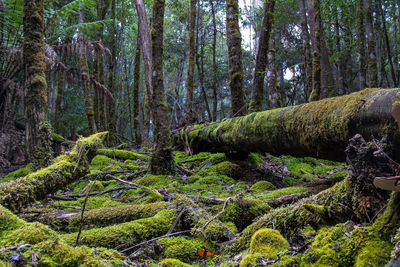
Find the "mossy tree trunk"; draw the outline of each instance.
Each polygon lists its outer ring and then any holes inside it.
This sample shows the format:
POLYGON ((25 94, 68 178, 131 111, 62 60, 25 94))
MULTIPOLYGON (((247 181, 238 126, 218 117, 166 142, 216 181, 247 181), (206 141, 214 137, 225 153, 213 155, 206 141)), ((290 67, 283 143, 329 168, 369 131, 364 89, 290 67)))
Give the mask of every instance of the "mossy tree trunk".
POLYGON ((133 112, 134 116, 134 121, 135 141, 137 145, 141 145, 142 143, 142 136, 140 127, 139 112, 139 95, 140 75, 140 71, 141 49, 140 39, 139 34, 140 34, 138 31, 138 35, 137 44, 135 57, 134 70, 134 75, 133 96, 133 102, 134 108, 133 112))
POLYGON ((229 63, 229 73, 230 79, 229 84, 231 95, 231 103, 232 117, 245 115, 247 111, 245 100, 245 97, 243 89, 244 84, 243 77, 242 59, 241 40, 241 35, 239 25, 239 11, 238 0, 226 0, 226 30, 227 36, 226 40, 228 49, 229 63))
MULTIPOLYGON (((110 28, 110 34, 111 38, 110 43, 110 49, 112 57, 110 61, 109 67, 108 80, 108 88, 113 95, 115 95, 115 87, 114 82, 115 72, 116 60, 117 48, 116 29, 117 25, 116 16, 116 0, 112 0, 111 5, 111 18, 113 21, 112 25, 110 28)), ((116 126, 116 114, 115 102, 114 101, 110 102, 107 102, 108 124, 108 129, 109 133, 107 141, 109 146, 115 146, 117 141, 116 136, 117 131, 116 126)))
POLYGON ((376 50, 376 42, 374 33, 373 28, 373 9, 372 4, 373 6, 372 0, 364 0, 366 21, 365 22, 368 46, 368 64, 367 87, 377 87, 378 85, 377 59, 376 50))
POLYGON ((196 16, 196 0, 190 0, 190 5, 189 28, 189 53, 188 70, 187 74, 186 95, 186 123, 191 124, 195 122, 193 111, 193 106, 194 84, 194 80, 195 58, 196 49, 195 44, 195 38, 196 16))
POLYGON ((271 39, 270 44, 270 48, 268 54, 267 74, 268 84, 268 109, 273 109, 277 108, 281 106, 279 94, 278 89, 279 87, 277 79, 276 62, 276 43, 275 36, 271 39))
POLYGON ((253 78, 252 97, 249 108, 251 112, 256 112, 262 110, 262 105, 264 97, 264 85, 265 71, 268 63, 268 59, 270 39, 270 35, 273 25, 275 0, 264 0, 264 12, 262 21, 261 25, 260 36, 258 46, 254 71, 253 78))
POLYGON ((151 110, 150 106, 152 97, 153 90, 152 79, 152 56, 148 25, 147 24, 147 16, 145 10, 145 6, 143 0, 135 0, 136 9, 139 18, 138 23, 140 35, 141 47, 143 55, 144 66, 146 89, 146 93, 144 103, 144 109, 143 113, 144 117, 143 124, 143 143, 146 145, 150 145, 150 139, 149 135, 150 129, 150 122, 151 110))
POLYGON ((44 1, 40 0, 26 0, 24 3, 24 16, 23 20, 24 28, 24 37, 23 52, 25 72, 25 84, 26 82, 25 103, 26 135, 25 137, 28 160, 34 163, 37 167, 41 167, 47 165, 52 157, 52 153, 50 137, 51 129, 46 118, 46 114, 48 105, 47 96, 47 85, 45 72, 46 68, 45 57, 44 28, 44 1))
POLYGON ((304 60, 305 68, 304 66, 305 71, 306 79, 307 92, 309 95, 312 89, 312 61, 311 50, 310 41, 311 43, 307 20, 307 18, 305 6, 305 0, 299 0, 299 7, 301 15, 301 33, 303 41, 303 43, 304 49, 303 47, 304 55, 304 60))
POLYGON ((314 101, 319 100, 321 87, 321 49, 319 40, 320 32, 318 27, 320 19, 321 19, 320 14, 318 8, 315 7, 314 2, 319 0, 307 0, 308 6, 308 10, 310 31, 312 47, 312 88, 309 101, 314 101))
POLYGON ((174 163, 171 146, 172 142, 171 131, 169 127, 168 112, 167 102, 165 98, 163 69, 163 42, 164 16, 165 4, 164 0, 155 0, 153 4, 152 25, 151 31, 152 49, 152 83, 153 87, 152 104, 152 115, 154 122, 155 148, 150 161, 150 171, 154 174, 170 174, 174 173, 174 163))
MULTIPOLYGON (((97 130, 95 122, 95 116, 93 106, 93 101, 91 96, 90 83, 90 77, 88 64, 87 59, 87 48, 84 42, 83 32, 79 32, 79 40, 80 44, 79 49, 80 73, 81 77, 82 85, 84 92, 84 99, 88 124, 89 133, 92 134, 96 132, 97 130)), ((84 23, 84 7, 81 7, 79 13, 79 23, 84 23)))
MULTIPOLYGON (((357 133, 362 134, 365 138, 378 137, 388 134, 399 137, 400 135, 399 126, 391 115, 393 102, 400 100, 400 89, 367 89, 350 95, 326 99, 306 104, 255 113, 241 117, 227 119, 219 123, 213 123, 206 125, 200 125, 184 129, 177 141, 184 145, 186 137, 193 152, 206 151, 217 151, 245 153, 250 152, 267 152, 275 154, 290 154, 296 156, 312 156, 334 160, 344 161, 346 158, 344 153, 348 140, 357 133)), ((395 142, 395 146, 400 149, 400 137, 395 142)))
POLYGON ((217 74, 218 68, 216 62, 216 50, 217 28, 216 21, 215 8, 213 0, 210 0, 211 9, 213 26, 213 36, 212 51, 213 71, 213 80, 212 84, 213 94, 213 107, 212 120, 215 121, 217 120, 217 115, 218 99, 217 94, 218 96, 218 87, 217 74))
MULTIPOLYGON (((62 104, 64 92, 64 85, 65 87, 64 80, 64 75, 65 75, 63 71, 59 71, 58 77, 57 92, 55 107, 54 118, 54 129, 55 133, 61 133, 60 120, 61 120, 62 112, 62 104)), ((61 62, 65 62, 66 57, 64 51, 62 51, 61 54, 61 62)))
POLYGON ((357 26, 358 45, 359 59, 359 80, 360 88, 361 90, 365 88, 366 86, 366 73, 367 69, 366 58, 366 53, 365 49, 366 45, 365 30, 364 13, 365 15, 364 8, 364 0, 357 0, 356 6, 357 26))

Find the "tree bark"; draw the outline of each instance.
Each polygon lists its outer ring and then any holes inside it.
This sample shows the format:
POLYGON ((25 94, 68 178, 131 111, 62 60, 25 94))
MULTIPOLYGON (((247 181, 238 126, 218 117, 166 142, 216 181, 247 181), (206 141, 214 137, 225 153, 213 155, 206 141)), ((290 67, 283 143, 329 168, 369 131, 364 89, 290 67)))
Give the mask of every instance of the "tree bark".
POLYGON ((320 36, 320 30, 318 26, 320 23, 320 10, 315 8, 314 2, 319 0, 307 0, 308 6, 309 23, 311 36, 312 50, 312 88, 310 96, 310 101, 315 101, 320 99, 321 85, 321 46, 320 48, 321 43, 319 42, 320 36))
POLYGON ((365 11, 364 6, 364 0, 358 0, 356 5, 357 27, 358 42, 359 62, 359 82, 360 90, 364 89, 366 86, 366 78, 367 64, 365 47, 366 47, 365 29, 364 16, 365 11))
MULTIPOLYGON (((80 41, 79 50, 80 72, 83 90, 84 90, 84 99, 88 124, 89 133, 92 134, 97 131, 94 117, 93 102, 91 97, 90 86, 90 78, 89 69, 87 61, 87 50, 86 52, 87 47, 84 43, 84 37, 81 31, 79 34, 79 43, 80 41)), ((84 23, 84 7, 82 6, 79 12, 79 23, 84 23)))
POLYGON ((311 93, 312 89, 312 61, 311 50, 310 41, 311 43, 309 31, 308 29, 307 18, 304 0, 299 0, 299 6, 301 14, 301 29, 302 29, 301 33, 303 41, 303 43, 304 49, 303 47, 304 55, 304 61, 306 80, 306 91, 308 95, 311 93))
POLYGON ((155 0, 153 4, 152 25, 151 33, 152 47, 152 83, 153 87, 152 104, 152 115, 154 122, 155 148, 150 161, 150 171, 154 174, 170 174, 174 173, 174 161, 171 146, 172 144, 171 131, 169 127, 168 113, 168 109, 165 97, 163 69, 163 41, 164 19, 164 14, 165 4, 164 0, 155 0))
MULTIPOLYGON (((57 93, 55 106, 54 119, 54 132, 57 133, 61 133, 60 121, 62 116, 62 104, 65 84, 64 83, 64 75, 65 75, 63 71, 59 70, 58 78, 57 93)), ((66 57, 64 51, 62 51, 61 54, 61 62, 65 62, 66 57)))
POLYGON ((262 104, 264 97, 264 85, 265 71, 268 63, 268 59, 271 30, 273 25, 274 13, 275 0, 264 0, 264 13, 261 26, 260 35, 253 77, 252 98, 249 108, 251 112, 262 111, 262 104))
POLYGON ((142 52, 143 54, 144 68, 145 74, 146 92, 144 108, 143 135, 143 143, 146 145, 150 145, 150 138, 149 134, 150 130, 151 102, 153 92, 152 77, 152 55, 150 39, 149 31, 147 22, 147 18, 145 10, 145 6, 143 0, 135 0, 136 8, 139 18, 138 22, 142 52))
POLYGON ((231 103, 232 117, 245 115, 247 111, 245 100, 245 97, 243 89, 244 84, 243 77, 242 59, 241 40, 241 35, 239 25, 239 11, 238 0, 226 0, 226 28, 227 38, 226 40, 228 49, 229 61, 229 74, 230 78, 229 85, 231 93, 231 103))
POLYGON ((267 74, 268 84, 268 109, 273 109, 277 108, 281 106, 279 94, 278 89, 279 87, 277 79, 276 62, 276 45, 275 38, 271 38, 270 45, 271 43, 270 48, 268 54, 267 74))
POLYGON ((186 144, 182 142, 187 138, 192 149, 196 153, 200 151, 251 152, 266 152, 274 154, 290 154, 294 156, 313 156, 332 160, 345 161, 344 151, 348 140, 358 132, 367 138, 373 136, 377 138, 387 134, 395 135, 396 149, 400 148, 399 127, 392 117, 392 104, 400 99, 400 89, 366 89, 349 95, 327 99, 306 104, 261 112, 248 115, 243 117, 227 119, 220 123, 214 123, 207 125, 200 125, 185 129, 177 139, 177 143, 186 144))
POLYGON ((191 124, 195 122, 193 111, 193 105, 194 83, 195 56, 196 51, 195 42, 196 14, 197 16, 196 7, 196 0, 190 0, 190 5, 189 28, 189 57, 187 77, 186 94, 186 123, 191 124))
POLYGON ((134 109, 133 113, 134 117, 135 144, 140 145, 142 144, 142 137, 140 128, 139 113, 139 96, 140 74, 140 67, 141 51, 140 38, 140 34, 138 31, 138 36, 136 52, 135 56, 134 75, 133 95, 134 109))
POLYGON ((24 16, 23 20, 24 28, 24 37, 23 52, 25 72, 25 84, 26 82, 25 103, 26 134, 25 137, 28 160, 38 167, 46 166, 52 158, 52 154, 50 134, 51 130, 46 117, 48 104, 47 95, 47 85, 45 71, 46 70, 44 40, 44 0, 24 0, 24 16))
POLYGON ((213 81, 212 85, 213 93, 213 111, 212 120, 215 121, 217 120, 217 116, 218 96, 217 98, 218 92, 218 87, 217 74, 218 68, 216 62, 216 42, 217 34, 216 17, 215 13, 214 0, 210 0, 212 16, 213 26, 213 36, 212 51, 213 71, 213 81))
POLYGON ((373 30, 373 17, 372 4, 372 0, 364 0, 365 7, 366 21, 366 30, 368 45, 368 69, 367 86, 370 87, 377 87, 378 85, 377 63, 376 54, 376 42, 373 30))

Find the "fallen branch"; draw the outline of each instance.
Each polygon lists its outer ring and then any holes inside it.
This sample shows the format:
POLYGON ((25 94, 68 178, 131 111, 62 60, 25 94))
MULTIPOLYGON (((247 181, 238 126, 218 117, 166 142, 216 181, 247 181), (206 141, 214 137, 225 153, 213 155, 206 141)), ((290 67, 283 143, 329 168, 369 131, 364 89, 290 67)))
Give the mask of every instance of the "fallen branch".
MULTIPOLYGON (((99 192, 95 192, 89 193, 89 196, 98 196, 109 193, 117 191, 124 190, 136 189, 138 187, 134 186, 126 186, 122 187, 113 188, 103 191, 99 192)), ((73 200, 76 198, 84 197, 87 195, 85 194, 71 194, 67 195, 51 195, 48 197, 52 199, 63 200, 68 200, 66 201, 73 200)))
POLYGON ((222 210, 213 217, 208 221, 201 227, 201 231, 203 231, 212 221, 216 219, 224 213, 228 202, 232 199, 233 199, 232 197, 228 197, 225 201, 222 210))
POLYGON ((77 246, 79 242, 79 238, 81 234, 83 225, 83 217, 86 205, 89 195, 89 194, 92 189, 94 185, 97 180, 94 180, 90 186, 85 198, 82 209, 80 219, 80 226, 79 230, 75 244, 75 246, 77 246))
POLYGON ((120 253, 124 253, 137 247, 139 247, 146 244, 156 241, 156 240, 168 237, 179 235, 192 232, 190 231, 192 230, 186 230, 178 232, 168 234, 161 236, 145 241, 142 242, 131 247, 125 249, 121 251, 120 252, 120 253))

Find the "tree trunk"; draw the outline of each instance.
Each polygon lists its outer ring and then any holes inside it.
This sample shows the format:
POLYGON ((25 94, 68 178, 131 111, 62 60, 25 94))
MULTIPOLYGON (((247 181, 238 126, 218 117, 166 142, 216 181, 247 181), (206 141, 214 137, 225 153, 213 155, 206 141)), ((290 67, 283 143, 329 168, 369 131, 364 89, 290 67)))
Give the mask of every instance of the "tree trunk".
POLYGON ((275 56, 276 54, 276 45, 275 38, 271 38, 270 44, 271 42, 270 48, 268 54, 267 75, 268 83, 268 109, 274 109, 280 107, 281 105, 280 101, 278 89, 279 85, 278 84, 277 77, 276 64, 275 66, 276 60, 275 56))
POLYGON ((320 99, 321 85, 321 44, 319 40, 320 38, 320 30, 318 26, 320 23, 320 10, 314 6, 314 2, 319 2, 319 0, 307 0, 308 6, 309 23, 311 36, 312 48, 313 52, 312 53, 313 62, 312 60, 312 90, 310 96, 310 101, 315 101, 320 99))
MULTIPOLYGON (((116 61, 117 49, 117 41, 116 36, 117 32, 116 29, 117 25, 116 16, 116 0, 112 0, 111 5, 111 19, 113 20, 112 25, 110 28, 110 45, 111 59, 109 64, 108 83, 108 89, 114 97, 115 93, 115 87, 114 82, 116 61)), ((115 146, 117 141, 116 136, 117 131, 116 126, 116 114, 115 101, 107 101, 108 126, 109 135, 107 137, 107 142, 109 146, 115 146)))
POLYGON ((306 91, 308 95, 309 95, 312 90, 312 60, 310 42, 311 42, 310 37, 309 31, 308 29, 307 18, 304 0, 299 0, 299 6, 301 14, 301 29, 302 29, 301 33, 303 41, 303 43, 304 49, 303 47, 304 55, 304 61, 306 81, 306 91))
POLYGON ((140 128, 139 115, 139 96, 140 74, 140 67, 141 51, 140 38, 140 34, 138 31, 138 37, 136 50, 134 68, 134 79, 133 92, 134 112, 133 110, 134 116, 134 124, 135 138, 135 142, 138 146, 142 144, 142 137, 140 128))
POLYGON ((217 72, 218 70, 216 62, 216 43, 217 33, 216 18, 214 4, 214 0, 210 0, 212 16, 213 26, 213 36, 212 51, 213 71, 213 80, 212 84, 213 94, 213 111, 212 120, 215 121, 217 120, 217 116, 218 96, 217 98, 218 93, 218 89, 217 72))
MULTIPOLYGON (((60 121, 62 116, 62 104, 65 84, 64 83, 64 77, 65 73, 63 71, 59 70, 57 93, 55 106, 54 119, 54 132, 57 133, 61 133, 60 121)), ((62 51, 61 54, 61 62, 65 62, 66 57, 64 51, 62 51)))
POLYGON ((373 30, 373 17, 372 4, 372 0, 364 0, 366 17, 366 30, 368 45, 368 69, 367 86, 370 87, 377 87, 378 83, 377 65, 376 52, 376 42, 373 30))
MULTIPOLYGON (((392 104, 400 99, 400 89, 367 89, 350 95, 327 99, 306 104, 261 112, 248 115, 243 117, 228 119, 222 122, 196 126, 184 130, 178 141, 188 139, 193 152, 207 151, 266 152, 276 154, 290 154, 296 156, 313 156, 332 160, 345 161, 344 151, 348 140, 358 132, 367 138, 373 136, 377 138, 387 134, 395 135, 396 149, 400 146, 399 128, 392 116, 392 104)), ((399 153, 396 157, 400 157, 399 153)))
POLYGON ((25 72, 25 85, 26 83, 25 103, 26 136, 25 137, 28 160, 38 167, 48 165, 52 157, 52 153, 50 137, 51 130, 46 118, 48 104, 47 95, 47 85, 45 71, 46 70, 44 40, 44 1, 40 0, 24 0, 24 16, 23 20, 24 28, 24 37, 23 52, 25 72))
POLYGON ((359 82, 360 90, 364 89, 366 86, 366 73, 367 69, 366 58, 366 53, 365 49, 366 45, 365 31, 364 16, 364 0, 357 0, 356 8, 357 24, 358 47, 359 57, 359 82))
MULTIPOLYGON (((80 41, 79 50, 80 72, 82 82, 82 86, 84 91, 84 99, 88 124, 89 133, 92 134, 97 131, 94 116, 93 104, 90 89, 90 78, 89 69, 87 61, 88 51, 87 53, 87 48, 84 42, 84 37, 81 31, 79 34, 79 43, 80 41)), ((81 7, 79 13, 79 23, 84 23, 84 7, 81 7)))
POLYGON ((187 77, 186 94, 186 123, 191 124, 195 122, 193 111, 193 105, 194 83, 194 79, 195 57, 196 50, 195 43, 195 38, 196 16, 197 12, 196 11, 196 0, 190 0, 190 6, 189 29, 189 57, 187 77))
POLYGON ((243 77, 242 60, 241 39, 241 35, 239 25, 239 11, 238 0, 226 0, 226 23, 227 43, 229 59, 229 74, 230 78, 229 85, 231 93, 231 103, 232 117, 245 115, 247 111, 245 100, 245 97, 243 89, 244 84, 243 77))
POLYGON ((257 53, 254 71, 253 77, 252 98, 249 109, 252 112, 262 111, 262 104, 264 97, 264 84, 265 72, 268 62, 269 41, 272 28, 273 25, 275 0, 264 0, 264 13, 261 26, 260 35, 257 53))
POLYGON ((154 174, 174 174, 174 161, 171 147, 172 143, 171 132, 169 127, 168 112, 168 108, 165 97, 163 71, 163 41, 164 19, 164 12, 165 4, 164 0, 154 0, 153 8, 151 36, 152 44, 152 83, 153 87, 152 106, 152 115, 154 122, 155 148, 150 163, 150 171, 154 174))

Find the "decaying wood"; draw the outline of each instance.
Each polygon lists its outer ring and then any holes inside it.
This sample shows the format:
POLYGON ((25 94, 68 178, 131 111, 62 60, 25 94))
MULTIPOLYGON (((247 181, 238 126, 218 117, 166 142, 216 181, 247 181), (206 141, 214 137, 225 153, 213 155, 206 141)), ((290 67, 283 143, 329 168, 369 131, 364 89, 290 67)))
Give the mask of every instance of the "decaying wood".
MULTIPOLYGON (((254 113, 241 117, 226 119, 221 122, 201 125, 185 128, 179 133, 175 133, 175 142, 181 145, 185 145, 185 140, 189 140, 190 146, 195 153, 202 151, 236 152, 240 154, 251 152, 266 152, 274 154, 289 154, 295 156, 314 156, 320 158, 343 161, 345 160, 345 149, 349 139, 357 133, 361 133, 367 141, 373 136, 380 138, 387 134, 395 137, 393 145, 400 150, 400 133, 398 124, 392 116, 392 106, 395 102, 400 100, 400 89, 366 89, 359 92, 344 96, 326 99, 305 104, 254 113)), ((399 152, 395 159, 400 158, 399 152)))

